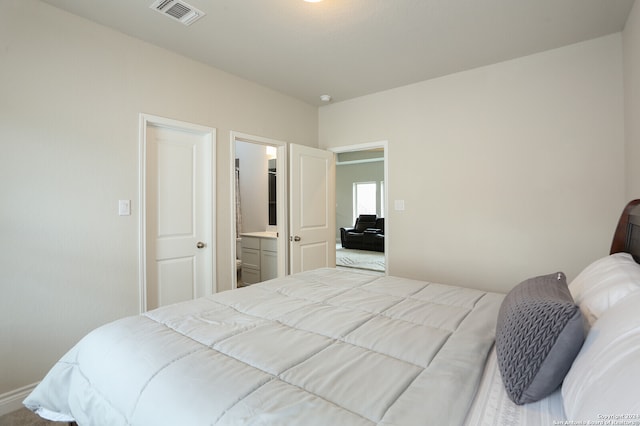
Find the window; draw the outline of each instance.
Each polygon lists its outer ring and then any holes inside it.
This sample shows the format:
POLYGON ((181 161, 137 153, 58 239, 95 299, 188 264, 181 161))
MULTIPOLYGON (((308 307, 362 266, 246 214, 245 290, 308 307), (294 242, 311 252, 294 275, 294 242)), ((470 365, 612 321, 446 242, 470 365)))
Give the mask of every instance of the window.
POLYGON ((377 210, 377 199, 376 195, 377 189, 377 182, 357 182, 353 184, 354 214, 354 221, 361 214, 376 214, 377 210))

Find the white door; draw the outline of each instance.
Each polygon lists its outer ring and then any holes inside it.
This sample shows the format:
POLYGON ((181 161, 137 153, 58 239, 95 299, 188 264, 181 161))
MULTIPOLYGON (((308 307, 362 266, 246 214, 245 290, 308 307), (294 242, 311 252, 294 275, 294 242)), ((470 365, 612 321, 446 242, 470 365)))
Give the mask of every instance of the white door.
POLYGON ((144 194, 146 258, 145 274, 146 288, 146 310, 214 293, 215 242, 213 234, 213 159, 214 129, 197 129, 186 127, 169 126, 148 121, 145 125, 145 155, 144 194))
POLYGON ((290 154, 290 272, 293 273, 325 267, 335 267, 335 164, 334 153, 314 148, 292 144, 290 154))

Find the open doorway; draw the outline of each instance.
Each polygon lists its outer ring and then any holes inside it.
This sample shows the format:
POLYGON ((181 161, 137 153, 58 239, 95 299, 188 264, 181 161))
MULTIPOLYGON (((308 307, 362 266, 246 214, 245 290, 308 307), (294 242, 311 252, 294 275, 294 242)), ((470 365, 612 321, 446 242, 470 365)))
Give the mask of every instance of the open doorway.
POLYGON ((373 273, 386 274, 387 270, 388 232, 389 225, 386 219, 388 193, 386 189, 388 184, 387 161, 387 141, 341 147, 332 149, 336 154, 336 264, 338 268, 357 269, 373 273))
POLYGON ((231 136, 232 186, 231 191, 232 203, 235 207, 232 222, 232 245, 234 278, 232 288, 241 287, 285 275, 287 254, 286 235, 286 194, 285 190, 286 174, 285 168, 286 150, 286 143, 265 138, 232 132, 231 136))

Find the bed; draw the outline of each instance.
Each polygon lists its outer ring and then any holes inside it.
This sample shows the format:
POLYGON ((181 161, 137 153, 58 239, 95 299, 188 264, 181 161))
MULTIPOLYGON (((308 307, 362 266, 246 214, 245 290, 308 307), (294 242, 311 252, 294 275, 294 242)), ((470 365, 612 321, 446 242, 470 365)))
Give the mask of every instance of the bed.
POLYGON ((508 425, 562 424, 566 421, 640 425, 640 398, 636 396, 640 373, 640 267, 637 263, 640 247, 640 200, 626 206, 616 230, 610 255, 591 264, 568 285, 561 271, 525 280, 506 295, 390 276, 377 276, 328 268, 297 274, 187 302, 172 305, 110 323, 91 332, 59 360, 23 404, 46 419, 89 425, 508 425))

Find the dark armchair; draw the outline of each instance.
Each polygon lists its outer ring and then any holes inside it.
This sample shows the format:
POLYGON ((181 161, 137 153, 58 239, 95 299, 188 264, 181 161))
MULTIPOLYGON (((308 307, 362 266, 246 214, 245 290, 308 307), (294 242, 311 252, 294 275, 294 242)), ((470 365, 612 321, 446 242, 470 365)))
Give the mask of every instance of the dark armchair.
POLYGON ((356 220, 353 228, 340 228, 342 248, 369 250, 384 252, 384 218, 377 218, 376 215, 360 215, 356 220))

